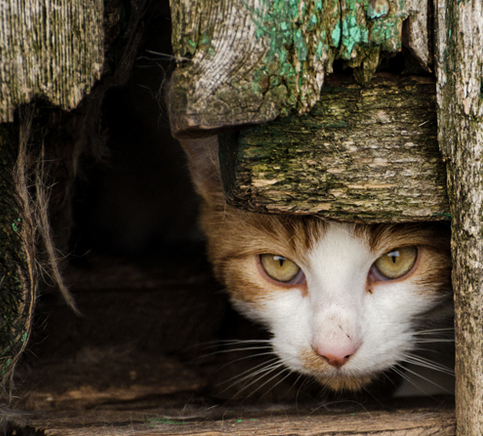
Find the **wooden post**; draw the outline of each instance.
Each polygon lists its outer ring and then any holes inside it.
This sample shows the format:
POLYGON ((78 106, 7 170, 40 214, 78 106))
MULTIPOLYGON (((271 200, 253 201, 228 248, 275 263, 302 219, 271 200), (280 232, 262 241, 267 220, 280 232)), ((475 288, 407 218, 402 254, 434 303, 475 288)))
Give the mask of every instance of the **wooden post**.
POLYGON ((447 165, 449 194, 453 219, 452 225, 453 281, 455 296, 456 385, 457 435, 462 436, 481 436, 483 432, 483 199, 483 11, 480 0, 461 1, 455 0, 437 0, 436 6, 437 32, 437 57, 439 143, 447 165))

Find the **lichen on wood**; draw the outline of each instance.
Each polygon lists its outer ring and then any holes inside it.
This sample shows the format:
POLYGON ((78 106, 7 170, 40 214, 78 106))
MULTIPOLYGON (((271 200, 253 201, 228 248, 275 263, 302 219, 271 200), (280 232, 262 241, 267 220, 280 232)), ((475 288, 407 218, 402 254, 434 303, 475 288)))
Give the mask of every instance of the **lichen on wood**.
POLYGON ((435 83, 431 78, 417 77, 401 78, 385 75, 377 75, 370 88, 363 88, 348 77, 334 77, 325 85, 321 99, 309 115, 284 118, 262 126, 243 130, 237 135, 220 135, 220 157, 227 201, 234 206, 258 212, 304 214, 316 214, 340 220, 375 222, 442 220, 450 218, 445 186, 445 169, 441 159, 436 138, 435 83))
POLYGON ((96 80, 100 78, 104 57, 103 0, 58 0, 54 2, 47 0, 7 0, 0 3, 0 73, 0 122, 13 122, 15 109, 21 105, 30 103, 35 97, 41 97, 64 109, 73 109, 91 88, 96 80))
POLYGON ((376 70, 382 52, 392 54, 401 50, 403 39, 423 65, 430 60, 427 33, 427 5, 415 0, 343 0, 318 0, 309 2, 304 0, 171 0, 173 27, 172 44, 179 63, 171 82, 170 112, 173 133, 179 136, 195 134, 201 130, 211 130, 225 127, 267 122, 295 110, 299 113, 306 113, 318 101, 326 74, 331 72, 334 59, 340 59, 354 69, 356 79, 361 83, 368 84, 376 70), (409 18, 412 24, 408 25, 408 35, 402 37, 403 21, 409 18))

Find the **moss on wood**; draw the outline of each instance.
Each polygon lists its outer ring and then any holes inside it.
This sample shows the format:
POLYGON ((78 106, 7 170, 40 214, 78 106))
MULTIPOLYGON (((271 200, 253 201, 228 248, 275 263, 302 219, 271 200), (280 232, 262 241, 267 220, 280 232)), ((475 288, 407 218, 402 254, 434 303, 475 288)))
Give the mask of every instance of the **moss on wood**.
POLYGON ((258 212, 316 214, 341 220, 384 221, 415 221, 448 219, 448 205, 445 188, 445 168, 441 161, 436 137, 435 84, 432 79, 412 77, 404 79, 382 75, 375 78, 373 86, 364 88, 348 78, 334 78, 325 85, 321 100, 307 116, 284 118, 266 125, 241 131, 238 135, 220 135, 220 155, 227 199, 231 205, 258 212))

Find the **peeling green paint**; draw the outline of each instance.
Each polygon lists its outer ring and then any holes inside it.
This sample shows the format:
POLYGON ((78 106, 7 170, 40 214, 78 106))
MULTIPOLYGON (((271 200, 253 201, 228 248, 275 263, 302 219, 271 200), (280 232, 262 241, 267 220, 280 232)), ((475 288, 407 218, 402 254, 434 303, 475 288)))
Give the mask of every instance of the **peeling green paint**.
POLYGON ((341 28, 340 23, 337 23, 332 31, 331 36, 333 45, 337 47, 340 43, 341 37, 341 28))
MULTIPOLYGON (((192 62, 185 62, 175 73, 177 86, 187 97, 186 118, 191 117, 204 126, 219 126, 228 112, 237 124, 265 122, 278 115, 286 116, 295 110, 299 113, 306 112, 318 101, 325 76, 331 72, 334 60, 341 59, 347 67, 354 68, 354 77, 362 84, 366 85, 370 82, 384 52, 394 53, 401 49, 401 33, 403 20, 408 16, 406 0, 316 0, 309 2, 302 0, 225 0, 243 16, 239 23, 233 23, 230 36, 235 35, 233 47, 236 51, 237 37, 245 46, 253 44, 253 50, 247 50, 246 59, 233 59, 233 70, 227 70, 222 83, 208 96, 194 86, 197 75, 204 76, 199 66, 217 54, 216 50, 226 49, 226 45, 220 44, 225 39, 226 26, 222 28, 224 9, 217 0, 212 2, 216 17, 210 17, 201 13, 206 3, 200 0, 189 2, 175 2, 173 9, 173 47, 177 56, 196 57, 192 62), (255 31, 247 37, 235 26, 246 26, 246 22, 251 22, 255 31), (242 102, 238 109, 230 111, 232 101, 242 102), (194 115, 204 111, 203 105, 208 107, 201 118, 194 115), (257 38, 255 42, 250 40, 252 34, 257 38), (244 69, 243 73, 238 77, 240 69, 244 69), (187 18, 182 15, 189 10, 187 18)), ((186 128, 191 125, 187 120, 186 128)))
POLYGON ((187 42, 192 49, 195 50, 197 46, 196 42, 189 39, 188 38, 187 42))

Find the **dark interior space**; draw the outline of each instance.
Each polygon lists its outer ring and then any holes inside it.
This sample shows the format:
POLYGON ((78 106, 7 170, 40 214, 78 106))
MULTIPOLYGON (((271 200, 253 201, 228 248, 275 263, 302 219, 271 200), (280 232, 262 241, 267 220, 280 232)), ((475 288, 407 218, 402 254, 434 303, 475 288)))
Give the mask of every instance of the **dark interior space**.
POLYGON ((205 253, 203 236, 197 226, 198 198, 192 187, 184 154, 176 140, 171 137, 165 103, 164 88, 174 64, 170 46, 170 22, 168 2, 150 2, 144 17, 145 30, 128 83, 108 91, 103 101, 101 124, 108 139, 102 160, 86 158, 76 185, 73 203, 74 225, 64 272, 79 311, 76 315, 57 293, 44 289, 37 303, 34 331, 27 351, 15 374, 19 409, 32 410, 50 408, 99 408, 128 403, 147 408, 165 405, 180 407, 195 403, 236 401, 247 397, 246 402, 265 403, 280 399, 304 399, 311 389, 300 390, 301 382, 293 388, 294 376, 282 381, 282 377, 249 378, 244 377, 268 358, 265 351, 258 356, 236 341, 268 338, 267 333, 245 320, 232 309, 220 286, 213 277, 205 253), (132 391, 127 401, 122 392, 128 388, 132 391), (241 349, 230 354, 229 349, 241 349))

